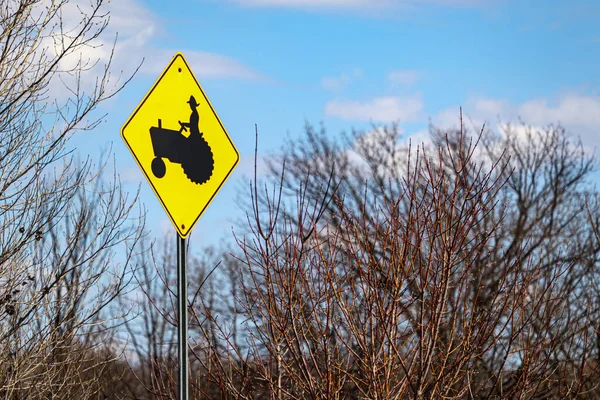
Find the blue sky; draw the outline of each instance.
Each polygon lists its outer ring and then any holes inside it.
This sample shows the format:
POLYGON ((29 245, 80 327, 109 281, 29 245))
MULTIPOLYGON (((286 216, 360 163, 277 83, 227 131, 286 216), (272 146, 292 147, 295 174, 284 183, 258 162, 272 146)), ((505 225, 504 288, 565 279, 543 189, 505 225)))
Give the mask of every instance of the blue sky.
MULTIPOLYGON (((191 238, 200 245, 213 243, 231 231, 235 189, 253 164, 254 124, 258 124, 260 154, 266 154, 278 147, 286 135, 299 136, 306 121, 315 124, 322 122, 331 133, 398 121, 407 137, 423 136, 430 120, 441 127, 456 125, 460 106, 476 125, 486 121, 492 124, 513 121, 519 117, 536 126, 560 121, 588 147, 598 147, 600 122, 600 2, 596 0, 553 1, 529 0, 188 0, 166 2, 161 0, 115 0, 108 6, 112 16, 110 28, 100 40, 108 46, 119 33, 112 71, 129 73, 144 57, 145 61, 140 72, 120 94, 101 107, 108 120, 94 132, 79 135, 73 142, 83 154, 92 154, 112 143, 118 171, 130 190, 142 182, 142 198, 148 210, 148 225, 156 237, 175 232, 119 136, 119 129, 177 50, 184 54, 242 156, 238 169, 196 226, 191 238)), ((98 57, 106 59, 106 53, 98 49, 98 57)))

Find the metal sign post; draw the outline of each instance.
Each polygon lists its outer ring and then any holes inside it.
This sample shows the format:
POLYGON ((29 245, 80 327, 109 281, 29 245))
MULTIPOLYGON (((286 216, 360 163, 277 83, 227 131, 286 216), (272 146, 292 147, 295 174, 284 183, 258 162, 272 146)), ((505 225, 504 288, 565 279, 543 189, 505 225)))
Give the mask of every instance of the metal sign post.
POLYGON ((186 239, 194 226, 239 162, 239 154, 201 86, 181 53, 177 53, 121 129, 121 135, 177 231, 178 341, 178 400, 188 400, 188 379, 189 373, 188 350, 187 270, 186 261, 186 239))
POLYGON ((188 341, 188 324, 187 295, 187 275, 186 252, 186 239, 177 235, 177 262, 178 310, 178 400, 188 400, 188 351, 187 347, 188 341))

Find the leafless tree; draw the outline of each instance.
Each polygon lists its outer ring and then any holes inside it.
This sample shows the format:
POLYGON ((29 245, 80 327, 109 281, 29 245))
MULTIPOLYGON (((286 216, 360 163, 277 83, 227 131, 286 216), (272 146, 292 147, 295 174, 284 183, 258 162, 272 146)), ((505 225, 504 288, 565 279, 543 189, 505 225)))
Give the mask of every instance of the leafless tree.
MULTIPOLYGON (((129 372, 125 378, 127 396, 137 399, 152 399, 156 398, 177 399, 177 271, 175 241, 163 239, 154 244, 151 252, 143 252, 135 261, 134 277, 138 291, 124 294, 121 298, 122 308, 130 308, 133 302, 135 312, 124 324, 127 333, 129 372)), ((227 270, 217 270, 220 265, 219 259, 230 259, 223 251, 217 252, 216 247, 203 248, 199 256, 197 249, 188 254, 188 304, 205 304, 203 311, 208 310, 223 317, 220 321, 227 321, 237 314, 231 308, 236 304, 224 294, 236 291, 225 282, 232 280, 227 270), (215 272, 214 279, 207 279, 215 272)), ((189 325, 191 364, 190 398, 214 398, 215 385, 207 379, 203 364, 199 363, 198 359, 203 353, 206 339, 205 332, 210 330, 214 344, 215 328, 204 314, 198 315, 195 308, 189 307, 191 317, 189 325)))
POLYGON ((0 6, 0 222, 0 396, 7 398, 100 398, 107 380, 116 379, 111 363, 119 357, 120 350, 102 344, 110 343, 111 329, 122 316, 108 314, 108 306, 127 285, 129 261, 143 231, 143 220, 135 210, 136 196, 124 193, 116 176, 108 180, 102 176, 110 156, 100 157, 97 163, 74 156, 68 142, 72 135, 100 127, 102 119, 95 111, 100 103, 114 95, 124 82, 110 78, 110 58, 104 66, 86 56, 108 24, 104 0, 94 0, 88 3, 68 1, 8 0, 0 6))
POLYGON ((462 127, 454 132, 433 131, 432 144, 402 149, 394 125, 369 136, 354 132, 351 150, 310 129, 306 140, 291 144, 271 166, 286 164, 283 174, 278 168, 274 191, 258 189, 256 180, 250 190, 251 206, 247 228, 238 234, 237 271, 237 308, 239 324, 224 323, 206 303, 194 305, 205 320, 203 354, 197 358, 220 389, 221 398, 323 399, 464 398, 593 398, 598 395, 597 302, 588 284, 597 280, 595 273, 598 243, 593 233, 598 211, 584 200, 595 193, 587 182, 594 163, 579 144, 570 142, 563 128, 553 126, 541 131, 526 127, 516 130, 508 125, 498 137, 485 130, 471 137, 462 127))

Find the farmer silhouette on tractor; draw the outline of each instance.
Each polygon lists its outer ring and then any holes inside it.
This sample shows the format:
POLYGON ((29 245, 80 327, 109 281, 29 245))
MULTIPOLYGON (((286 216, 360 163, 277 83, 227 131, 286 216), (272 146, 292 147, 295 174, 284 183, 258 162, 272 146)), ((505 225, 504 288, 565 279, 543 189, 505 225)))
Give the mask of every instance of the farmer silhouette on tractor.
POLYGON ((178 121, 181 127, 181 130, 186 131, 186 127, 190 129, 191 135, 197 134, 200 135, 199 128, 199 115, 197 109, 198 105, 193 95, 192 95, 187 102, 189 105, 192 112, 189 119, 189 123, 178 121))
POLYGON ((198 184, 202 184, 208 181, 212 175, 214 164, 213 155, 210 147, 199 128, 199 114, 197 109, 199 105, 192 94, 187 102, 192 112, 188 122, 183 122, 179 121, 180 129, 179 131, 162 128, 162 121, 158 118, 158 127, 150 127, 150 135, 155 157, 152 161, 151 168, 154 175, 158 178, 164 177, 166 173, 166 166, 162 158, 168 159, 172 163, 181 164, 184 173, 191 182, 198 184), (187 138, 181 133, 189 129, 190 133, 187 138))

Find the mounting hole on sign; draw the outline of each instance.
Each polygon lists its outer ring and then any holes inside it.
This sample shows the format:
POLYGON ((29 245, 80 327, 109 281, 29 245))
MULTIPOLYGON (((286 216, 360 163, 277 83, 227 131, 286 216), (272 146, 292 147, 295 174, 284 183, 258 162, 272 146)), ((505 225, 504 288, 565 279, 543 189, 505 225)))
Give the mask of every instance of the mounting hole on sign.
POLYGON ((185 229, 185 225, 183 223, 181 226, 182 229, 185 229))
POLYGON ((181 73, 182 69, 180 68, 178 68, 178 72, 181 73))

